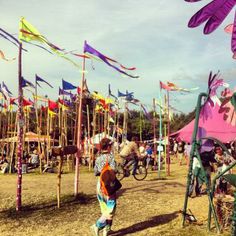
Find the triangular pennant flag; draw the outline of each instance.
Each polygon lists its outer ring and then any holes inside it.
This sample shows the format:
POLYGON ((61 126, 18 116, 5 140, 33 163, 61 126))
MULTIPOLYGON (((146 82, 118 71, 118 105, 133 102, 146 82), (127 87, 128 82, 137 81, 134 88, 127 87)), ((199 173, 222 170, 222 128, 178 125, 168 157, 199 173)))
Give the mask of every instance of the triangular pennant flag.
POLYGON ((70 90, 77 89, 77 86, 75 86, 68 82, 62 79, 62 86, 63 90, 70 90))
POLYGON ((40 86, 38 82, 44 82, 45 83, 52 88, 53 88, 53 86, 43 79, 36 74, 35 76, 36 82, 39 86, 40 86))

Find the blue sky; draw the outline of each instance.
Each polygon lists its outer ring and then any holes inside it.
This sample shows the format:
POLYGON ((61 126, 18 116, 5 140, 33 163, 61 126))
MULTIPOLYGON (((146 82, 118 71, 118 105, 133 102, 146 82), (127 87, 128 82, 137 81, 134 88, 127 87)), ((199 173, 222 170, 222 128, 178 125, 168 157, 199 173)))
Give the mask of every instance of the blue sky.
MULTIPOLYGON (((170 104, 183 112, 190 112, 195 108, 198 92, 206 92, 208 75, 210 71, 216 72, 220 70, 222 77, 234 88, 236 84, 235 76, 236 72, 235 65, 236 61, 232 59, 232 54, 230 48, 230 35, 225 34, 222 28, 233 21, 233 15, 228 16, 223 25, 210 35, 204 36, 202 32, 203 26, 192 30, 187 27, 188 20, 198 9, 210 1, 204 1, 190 4, 182 0, 122 0, 118 1, 112 0, 59 0, 55 1, 49 0, 45 1, 27 0, 17 1, 10 0, 6 1, 0 0, 1 14, 1 28, 17 36, 19 20, 23 16, 53 43, 68 50, 77 50, 78 53, 82 53, 84 40, 101 52, 127 66, 133 66, 137 68, 136 74, 140 75, 141 80, 131 79, 123 76, 103 63, 96 60, 93 64, 94 70, 89 60, 86 64, 88 86, 91 91, 96 90, 107 96, 107 87, 110 82, 113 93, 117 94, 118 88, 121 92, 130 91, 134 92, 134 96, 150 107, 153 99, 159 97, 159 81, 165 82, 170 81, 184 88, 201 87, 197 92, 185 95, 172 92, 170 96, 170 104)), ((47 94, 51 99, 56 99, 62 78, 78 86, 81 80, 81 74, 79 70, 68 62, 33 46, 24 44, 29 52, 23 54, 23 77, 33 82, 35 73, 54 85, 54 89, 44 87, 38 90, 41 95, 47 94)), ((17 61, 9 63, 0 60, 0 81, 4 81, 15 95, 17 94, 17 61)), ((0 37, 0 48, 8 58, 17 56, 17 48, 0 37)), ((81 64, 81 59, 74 59, 81 64)))

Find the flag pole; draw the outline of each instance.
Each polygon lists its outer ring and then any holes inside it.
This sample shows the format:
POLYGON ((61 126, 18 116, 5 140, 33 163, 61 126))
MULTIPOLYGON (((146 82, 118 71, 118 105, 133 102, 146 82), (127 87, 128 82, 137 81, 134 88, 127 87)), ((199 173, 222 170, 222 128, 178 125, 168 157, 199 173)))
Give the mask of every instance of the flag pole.
POLYGON ((160 94, 160 99, 159 114, 159 137, 158 152, 158 178, 160 178, 161 164, 161 158, 162 144, 161 146, 162 140, 162 112, 161 97, 161 91, 160 94))
POLYGON ((141 103, 140 105, 140 110, 139 123, 139 128, 140 140, 142 143, 142 112, 141 103))
MULTIPOLYGON (((156 139, 156 115, 155 117, 156 113, 156 108, 155 104, 156 106, 155 102, 156 104, 155 98, 153 98, 153 122, 152 120, 153 126, 153 150, 154 160, 156 161, 157 154, 156 139)), ((158 177, 160 177, 159 175, 158 173, 158 177)))
POLYGON ((23 97, 22 80, 22 44, 20 41, 19 46, 18 65, 18 115, 18 137, 17 156, 17 187, 16 206, 16 211, 20 211, 22 206, 22 160, 23 152, 22 148, 23 142, 23 134, 24 120, 22 108, 23 97))
MULTIPOLYGON (((81 153, 81 137, 82 131, 81 133, 82 121, 82 108, 83 94, 85 75, 85 57, 83 57, 82 72, 81 89, 81 91, 79 101, 78 118, 77 125, 77 147, 76 162, 75 171, 74 188, 74 194, 76 198, 78 195, 79 174, 79 161, 81 153)), ((86 41, 85 42, 86 44, 86 41)))
POLYGON ((168 176, 170 176, 170 145, 169 141, 170 137, 170 126, 169 111, 169 92, 167 89, 167 168, 168 166, 167 171, 168 176))
POLYGON ((42 157, 41 144, 40 140, 41 132, 39 125, 39 119, 38 115, 39 117, 38 110, 38 96, 37 85, 37 81, 35 77, 35 94, 34 103, 35 107, 36 123, 36 129, 38 140, 38 152, 40 159, 39 157, 40 165, 40 173, 42 173, 42 157))

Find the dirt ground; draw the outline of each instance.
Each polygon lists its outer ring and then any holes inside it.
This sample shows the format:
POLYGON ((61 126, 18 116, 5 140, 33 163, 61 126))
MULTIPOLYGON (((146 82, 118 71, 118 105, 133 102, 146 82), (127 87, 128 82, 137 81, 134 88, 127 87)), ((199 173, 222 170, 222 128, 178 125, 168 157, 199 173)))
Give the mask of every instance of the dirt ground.
MULTIPOLYGON (((61 208, 57 209, 56 192, 57 174, 44 174, 32 173, 23 175, 23 186, 22 199, 23 209, 18 214, 15 210, 16 180, 16 175, 0 175, 0 236, 7 236, 58 235, 56 236, 64 235, 68 236, 75 235, 86 236, 92 235, 88 227, 93 224, 100 215, 100 211, 95 192, 96 180, 92 172, 88 172, 87 167, 81 167, 79 191, 80 193, 79 198, 75 200, 73 196, 74 180, 74 173, 64 173, 62 176, 62 199, 61 208)), ((189 200, 189 207, 198 221, 198 225, 188 225, 184 228, 181 227, 181 215, 179 212, 183 208, 186 180, 187 168, 176 163, 171 165, 171 176, 166 177, 163 170, 162 179, 157 178, 157 172, 149 172, 147 179, 143 181, 136 181, 132 176, 121 181, 123 185, 119 193, 117 209, 113 225, 113 236, 130 235, 151 235, 155 236, 160 235, 187 235, 216 235, 217 233, 213 228, 211 232, 207 232, 207 225, 208 201, 206 196, 197 197, 189 200)), ((230 228, 222 234, 223 235, 230 235, 230 228)))

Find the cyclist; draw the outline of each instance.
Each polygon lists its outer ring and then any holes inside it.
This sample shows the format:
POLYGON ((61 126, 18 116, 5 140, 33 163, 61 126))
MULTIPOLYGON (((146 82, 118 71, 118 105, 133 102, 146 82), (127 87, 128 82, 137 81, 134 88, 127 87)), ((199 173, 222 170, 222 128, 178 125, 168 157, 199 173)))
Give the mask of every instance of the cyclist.
MULTIPOLYGON (((138 164, 138 159, 140 158, 140 154, 138 146, 138 138, 136 137, 132 137, 131 141, 126 143, 122 149, 120 153, 120 157, 123 158, 124 162, 123 161, 124 170, 128 170, 129 166, 133 165, 132 176, 135 172, 138 164)), ((126 175, 128 175, 127 173, 126 171, 126 175)))

